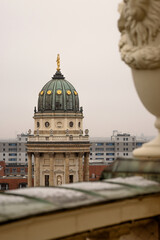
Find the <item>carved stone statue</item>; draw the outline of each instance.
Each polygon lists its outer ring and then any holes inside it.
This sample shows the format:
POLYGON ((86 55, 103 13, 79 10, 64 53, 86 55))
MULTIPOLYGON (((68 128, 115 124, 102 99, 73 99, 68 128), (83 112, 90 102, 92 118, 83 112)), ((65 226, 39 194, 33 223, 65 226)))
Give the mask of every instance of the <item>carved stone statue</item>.
POLYGON ((85 135, 87 135, 88 137, 89 131, 88 129, 87 129, 85 129, 85 135))
POLYGON ((53 133, 53 129, 50 130, 50 134, 52 137, 53 133))
POLYGON ((62 176, 58 175, 57 178, 57 184, 58 186, 62 185, 62 176))
POLYGON ((122 60, 126 62, 130 67, 138 69, 154 69, 160 67, 160 7, 160 0, 125 0, 119 5, 120 18, 118 22, 118 26, 121 33, 121 39, 119 44, 121 55, 122 60))
POLYGON ((28 131, 28 135, 30 135, 32 131, 31 130, 30 128, 28 131))

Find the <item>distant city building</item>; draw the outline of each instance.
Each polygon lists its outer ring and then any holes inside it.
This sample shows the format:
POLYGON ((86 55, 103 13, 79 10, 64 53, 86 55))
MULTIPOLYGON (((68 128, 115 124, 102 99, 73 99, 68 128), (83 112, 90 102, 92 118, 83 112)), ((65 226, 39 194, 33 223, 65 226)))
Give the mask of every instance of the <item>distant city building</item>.
POLYGON ((91 144, 90 151, 90 164, 98 164, 102 163, 108 165, 112 163, 116 158, 121 157, 132 157, 132 151, 136 148, 141 147, 143 143, 147 142, 147 138, 138 138, 135 136, 128 133, 120 133, 116 130, 117 131, 113 131, 113 135, 109 138, 94 138, 90 140, 91 144))
POLYGON ((7 166, 7 164, 12 165, 16 165, 14 164, 21 165, 27 165, 27 161, 28 161, 27 157, 27 153, 26 144, 28 138, 28 134, 19 134, 18 133, 17 138, 13 139, 0 140, 0 161, 4 160, 7 166))
MULTIPOLYGON (((117 131, 113 131, 113 135, 111 137, 105 138, 91 138, 90 141, 91 145, 90 150, 90 164, 95 165, 103 164, 108 165, 112 163, 117 157, 132 157, 132 151, 136 148, 140 147, 143 143, 147 142, 149 140, 145 137, 137 137, 128 133, 120 133, 117 131)), ((28 134, 17 134, 17 138, 13 139, 0 140, 0 161, 5 161, 6 165, 28 165, 26 144, 28 139, 28 134)))

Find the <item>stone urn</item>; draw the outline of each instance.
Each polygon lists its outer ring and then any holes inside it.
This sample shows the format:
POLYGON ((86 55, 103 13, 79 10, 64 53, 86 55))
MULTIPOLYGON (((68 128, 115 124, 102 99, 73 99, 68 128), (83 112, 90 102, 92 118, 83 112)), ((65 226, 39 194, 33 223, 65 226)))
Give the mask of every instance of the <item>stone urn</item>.
POLYGON ((122 60, 131 68, 133 78, 136 90, 140 99, 147 110, 151 113, 156 117, 155 127, 158 129, 159 133, 157 137, 150 142, 145 144, 140 148, 136 149, 133 153, 134 157, 143 159, 150 158, 160 158, 160 1, 154 0, 124 0, 119 6, 120 17, 118 23, 119 30, 121 33, 121 37, 119 45, 122 60))
POLYGON ((157 137, 153 140, 147 143, 143 144, 143 146, 133 151, 133 156, 139 158, 160 158, 160 69, 148 70, 142 70, 132 69, 132 73, 135 86, 136 90, 141 101, 147 110, 151 113, 156 116, 155 127, 158 129, 159 133, 157 137))

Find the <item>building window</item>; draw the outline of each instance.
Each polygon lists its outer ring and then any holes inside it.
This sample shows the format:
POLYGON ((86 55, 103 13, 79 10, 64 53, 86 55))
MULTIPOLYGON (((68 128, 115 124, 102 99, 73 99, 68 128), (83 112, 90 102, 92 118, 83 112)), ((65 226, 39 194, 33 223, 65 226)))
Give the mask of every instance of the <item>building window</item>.
POLYGON ((106 153, 107 156, 114 156, 114 153, 106 153))
POLYGON ((82 126, 81 125, 80 121, 78 124, 78 127, 82 126))
POLYGON ((9 143, 9 146, 17 146, 17 143, 9 143))
POLYGON ((73 122, 71 122, 73 121, 69 122, 69 127, 73 127, 73 122))
POLYGON ((49 122, 45 122, 45 127, 49 127, 50 123, 49 122))
POLYGON ((123 141, 125 141, 125 138, 123 138, 123 141))
POLYGON ((139 147, 142 146, 142 142, 137 142, 136 145, 137 146, 139 147))
POLYGON ((103 146, 105 144, 100 142, 95 144, 97 145, 95 146, 103 146))
POLYGON ((25 173, 25 169, 24 168, 20 168, 20 173, 23 174, 25 173))
POLYGON ((117 143, 117 146, 119 146, 119 143, 117 143))
POLYGON ((106 151, 114 151, 116 149, 112 148, 106 148, 106 151))
POLYGON ((9 152, 17 152, 17 148, 9 148, 9 152))
POLYGON ((3 153, 3 156, 5 156, 5 153, 3 153))
POLYGON ((12 168, 12 173, 17 173, 17 169, 16 168, 12 168))
POLYGON ((104 148, 95 148, 96 151, 104 151, 104 148))
POLYGON ((5 143, 3 143, 3 146, 5 146, 5 143))
POLYGON ((5 149, 2 150, 5 151, 5 149))
POLYGON ((0 190, 8 190, 9 188, 9 184, 7 183, 0 183, 0 190))
POLYGON ((108 146, 114 146, 114 143, 113 142, 109 142, 105 144, 108 146))
POLYGON ((117 151, 119 151, 119 148, 117 148, 117 151))
POLYGON ((15 158, 9 158, 9 161, 13 161, 14 162, 18 160, 15 158))
POLYGON ((92 153, 89 154, 92 155, 92 153))
POLYGON ((94 155, 99 156, 103 156, 105 154, 103 153, 97 153, 94 155))
POLYGON ((95 179, 96 178, 96 174, 94 173, 92 173, 91 176, 91 178, 95 179))
MULTIPOLYGON (((37 123, 37 128, 39 128, 40 127, 40 123, 38 121, 37 123)), ((27 141, 27 140, 26 139, 26 141, 27 141)))
POLYGON ((20 183, 19 186, 19 188, 26 188, 27 187, 27 183, 20 183))
POLYGON ((17 156, 17 153, 9 153, 9 156, 17 156))
POLYGON ((122 154, 125 156, 125 153, 122 154))
POLYGON ((116 139, 119 140, 119 138, 116 139))
POLYGON ((10 171, 10 169, 9 168, 5 168, 5 174, 8 175, 9 175, 10 171))

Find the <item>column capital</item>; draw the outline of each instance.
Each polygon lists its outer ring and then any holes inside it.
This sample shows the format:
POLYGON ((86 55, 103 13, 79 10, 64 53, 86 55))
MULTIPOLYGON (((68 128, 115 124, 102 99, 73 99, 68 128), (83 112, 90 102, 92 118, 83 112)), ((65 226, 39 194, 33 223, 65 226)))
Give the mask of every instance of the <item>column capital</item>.
POLYGON ((85 152, 78 152, 78 157, 81 157, 79 158, 83 157, 84 153, 85 152))
POLYGON ((33 153, 31 152, 27 152, 28 158, 30 155, 31 157, 33 153))
POLYGON ((49 153, 49 156, 50 158, 55 157, 55 153, 53 152, 54 153, 49 153))
POLYGON ((85 154, 86 158, 87 156, 88 158, 90 153, 89 152, 85 152, 84 156, 85 154))
POLYGON ((71 153, 70 152, 66 152, 65 155, 66 158, 70 156, 71 153))
POLYGON ((36 157, 40 157, 40 153, 39 152, 35 152, 34 155, 36 157))

